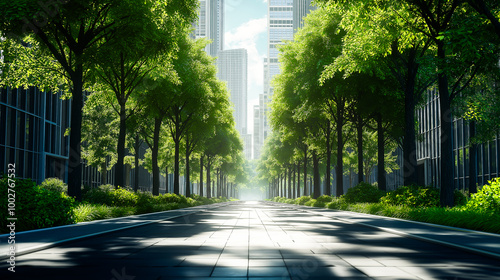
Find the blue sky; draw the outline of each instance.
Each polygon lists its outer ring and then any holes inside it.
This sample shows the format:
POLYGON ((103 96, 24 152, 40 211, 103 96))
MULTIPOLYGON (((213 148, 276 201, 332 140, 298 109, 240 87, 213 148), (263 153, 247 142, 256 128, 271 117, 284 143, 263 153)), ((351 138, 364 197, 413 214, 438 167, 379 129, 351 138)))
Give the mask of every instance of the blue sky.
POLYGON ((253 105, 258 104, 258 98, 259 94, 263 93, 263 60, 267 55, 267 0, 225 0, 225 49, 230 49, 243 48, 247 49, 248 55, 248 112, 247 116, 249 133, 253 132, 253 105))

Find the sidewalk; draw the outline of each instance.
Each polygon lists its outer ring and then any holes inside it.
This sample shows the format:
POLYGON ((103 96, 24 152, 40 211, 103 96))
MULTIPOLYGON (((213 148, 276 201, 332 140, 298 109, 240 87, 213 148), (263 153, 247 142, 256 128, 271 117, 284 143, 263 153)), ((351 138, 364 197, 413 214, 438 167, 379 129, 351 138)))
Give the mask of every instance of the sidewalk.
POLYGON ((403 236, 434 243, 498 259, 500 259, 500 235, 496 234, 446 226, 399 219, 381 216, 346 211, 334 210, 329 209, 296 205, 268 202, 268 203, 315 214, 351 223, 354 223, 403 236))
MULTIPOLYGON (((96 236, 121 230, 146 225, 160 221, 172 219, 224 206, 229 203, 222 203, 198 206, 167 211, 103 220, 94 221, 43 229, 20 232, 15 234, 16 257, 18 256, 52 247, 62 243, 96 236)), ((7 243, 9 234, 0 235, 0 260, 8 259, 8 252, 11 245, 7 243)))

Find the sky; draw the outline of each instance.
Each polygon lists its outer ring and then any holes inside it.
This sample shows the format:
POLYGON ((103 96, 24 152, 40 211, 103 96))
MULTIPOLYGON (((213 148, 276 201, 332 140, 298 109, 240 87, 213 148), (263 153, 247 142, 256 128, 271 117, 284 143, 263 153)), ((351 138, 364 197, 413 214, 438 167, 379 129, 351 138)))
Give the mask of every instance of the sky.
POLYGON ((253 133, 253 106, 258 104, 259 94, 263 93, 263 60, 267 55, 267 0, 225 0, 225 44, 224 49, 232 49, 243 48, 247 49, 248 55, 248 92, 247 96, 248 100, 247 117, 248 133, 253 133))

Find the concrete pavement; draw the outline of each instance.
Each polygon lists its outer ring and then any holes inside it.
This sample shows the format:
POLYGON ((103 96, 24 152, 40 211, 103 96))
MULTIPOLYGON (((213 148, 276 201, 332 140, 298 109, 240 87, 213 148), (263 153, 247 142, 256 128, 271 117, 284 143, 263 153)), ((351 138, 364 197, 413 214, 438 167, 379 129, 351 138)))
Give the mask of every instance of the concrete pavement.
MULTIPOLYGON (((52 248, 20 256, 16 262, 16 273, 7 271, 8 265, 0 265, 0 279, 136 279, 354 279, 500 279, 500 262, 496 259, 407 237, 401 234, 349 221, 342 212, 311 208, 305 208, 272 203, 233 202, 180 217, 71 242, 66 242, 52 248)), ((498 244, 498 236, 479 235, 478 239, 487 239, 494 244, 498 244)), ((434 228, 426 234, 444 235, 439 228, 434 228)), ((363 223, 376 223, 376 219, 363 218, 363 223)))

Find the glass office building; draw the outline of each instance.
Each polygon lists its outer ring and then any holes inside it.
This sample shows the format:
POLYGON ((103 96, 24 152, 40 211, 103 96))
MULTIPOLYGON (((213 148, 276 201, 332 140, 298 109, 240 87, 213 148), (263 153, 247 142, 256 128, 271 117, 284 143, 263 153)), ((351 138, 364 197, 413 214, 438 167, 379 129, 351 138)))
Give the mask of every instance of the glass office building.
POLYGON ((0 137, 0 171, 5 173, 9 164, 15 163, 16 177, 31 178, 39 183, 48 177, 57 177, 67 181, 67 163, 69 156, 69 137, 63 135, 69 126, 70 106, 71 100, 61 100, 61 93, 44 92, 34 87, 26 89, 14 89, 4 88, 0 90, 0 126, 2 130, 0 137))

